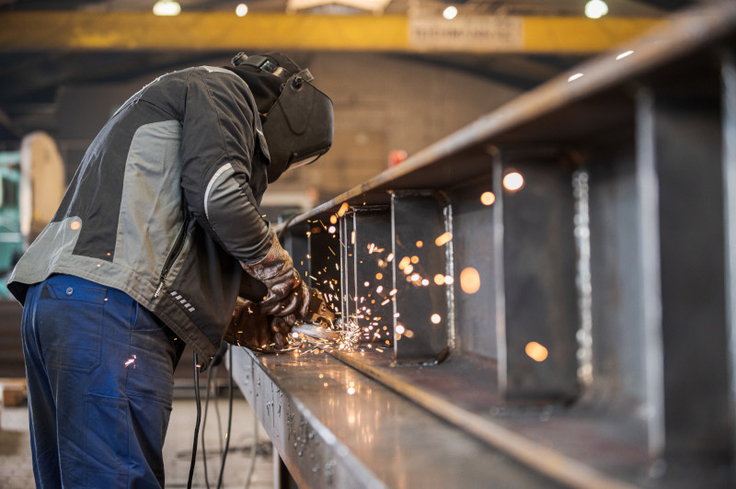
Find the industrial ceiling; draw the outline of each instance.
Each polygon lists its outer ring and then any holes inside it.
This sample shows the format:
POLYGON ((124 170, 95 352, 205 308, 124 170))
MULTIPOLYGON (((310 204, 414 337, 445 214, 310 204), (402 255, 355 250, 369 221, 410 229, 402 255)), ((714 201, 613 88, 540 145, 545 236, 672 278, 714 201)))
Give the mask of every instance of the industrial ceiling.
MULTIPOLYGON (((60 86, 126 81, 228 56, 241 48, 268 51, 271 46, 299 57, 322 51, 381 51, 386 55, 468 72, 526 90, 535 86, 606 46, 581 49, 592 34, 565 23, 572 20, 593 23, 582 16, 585 0, 461 0, 450 2, 430 0, 254 0, 247 2, 249 11, 245 19, 253 25, 251 38, 241 31, 229 36, 217 31, 224 19, 233 25, 237 0, 179 0, 182 12, 181 19, 167 22, 171 32, 151 12, 155 0, 0 0, 0 149, 16 145, 24 133, 40 129, 53 133, 57 123, 57 92, 60 86), (565 38, 559 48, 540 49, 526 46, 518 50, 489 52, 455 50, 451 52, 435 47, 418 50, 390 35, 392 31, 405 29, 406 19, 438 17, 450 3, 466 18, 488 17, 518 18, 547 23, 557 29, 550 36, 565 38), (308 31, 291 39, 286 33, 270 26, 295 23, 308 31)), ((610 0, 605 29, 599 29, 609 38, 638 32, 646 23, 705 0, 610 0)), ((227 33, 241 30, 237 27, 221 29, 227 33)))

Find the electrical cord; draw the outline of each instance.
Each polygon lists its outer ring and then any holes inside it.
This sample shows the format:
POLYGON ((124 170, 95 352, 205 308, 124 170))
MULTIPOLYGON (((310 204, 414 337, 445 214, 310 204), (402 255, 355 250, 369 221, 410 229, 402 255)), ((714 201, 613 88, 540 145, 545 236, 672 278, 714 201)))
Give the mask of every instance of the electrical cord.
POLYGON ((191 489, 196 458, 199 430, 201 418, 201 407, 199 389, 199 371, 196 352, 193 353, 194 376, 195 396, 197 411, 195 427, 191 461, 187 485, 187 489, 191 489))
POLYGON ((209 403, 211 385, 212 373, 215 367, 211 367, 208 369, 207 384, 204 413, 202 423, 201 435, 203 463, 205 482, 207 489, 210 489, 210 486, 208 476, 208 470, 206 448, 205 432, 209 403))
POLYGON ((220 455, 221 457, 224 449, 223 446, 223 436, 222 423, 219 405, 219 389, 215 389, 214 393, 215 399, 215 411, 217 418, 217 429, 220 455))

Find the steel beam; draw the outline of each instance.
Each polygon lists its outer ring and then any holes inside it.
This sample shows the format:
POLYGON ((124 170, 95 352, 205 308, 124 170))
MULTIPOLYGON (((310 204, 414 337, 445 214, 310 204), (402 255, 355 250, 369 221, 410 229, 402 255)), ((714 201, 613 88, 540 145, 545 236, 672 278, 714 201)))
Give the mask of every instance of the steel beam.
POLYGON ((351 306, 354 310, 356 323, 360 332, 360 342, 385 347, 393 347, 394 333, 392 279, 390 255, 392 254, 390 211, 388 207, 356 207, 346 220, 350 222, 349 231, 343 235, 348 248, 348 265, 345 269, 348 273, 351 286, 351 306))
MULTIPOLYGON (((539 485, 583 487, 733 487, 736 440, 734 314, 734 139, 734 42, 736 38, 736 3, 718 2, 671 21, 676 26, 633 44, 627 56, 600 58, 521 97, 365 183, 295 219, 291 228, 305 223, 310 229, 346 208, 353 209, 341 216, 342 296, 365 294, 377 269, 367 244, 388 242, 395 257, 390 268, 398 323, 405 328, 392 353, 365 343, 331 353, 349 366, 389 388, 478 440, 509 455, 546 479, 539 485), (519 188, 503 181, 514 171, 524 180, 519 188), (421 285, 436 275, 442 277, 442 285, 421 285), (453 239, 440 243, 433 241, 447 232, 453 239), (470 267, 473 280, 462 279, 470 267)), ((425 439, 390 422, 374 430, 348 424, 367 411, 385 413, 371 398, 345 408, 341 392, 321 394, 310 375, 332 372, 325 355, 301 352, 292 357, 251 357, 253 364, 278 383, 283 395, 320 399, 340 415, 312 403, 305 409, 349 438, 371 433, 370 451, 346 443, 347 450, 365 464, 375 459, 375 452, 425 439)), ((310 235, 311 271, 330 264, 336 234, 322 231, 310 235)), ((446 465, 431 471, 421 456, 403 470, 408 475, 418 468, 444 478, 446 465)), ((377 477, 388 486, 427 485, 425 480, 377 477)), ((301 470, 298 453, 283 452, 292 470, 301 470)), ((491 475, 484 485, 504 485, 504 481, 491 475)))
MULTIPOLYGON (((183 13, 175 17, 157 17, 149 12, 4 12, 0 17, 0 51, 94 50, 145 50, 158 49, 177 50, 236 51, 242 49, 295 49, 354 51, 399 51, 418 52, 451 51, 577 54, 607 50, 662 21, 655 19, 607 18, 593 22, 585 18, 553 17, 496 17, 488 21, 513 21, 516 34, 510 42, 498 43, 471 41, 471 46, 452 48, 446 43, 442 46, 425 45, 410 34, 416 30, 413 18, 396 15, 360 15, 352 16, 252 13, 243 18, 224 12, 183 13)), ((460 31, 448 34, 450 41, 464 34, 460 31)), ((432 19, 437 28, 443 26, 432 19)))
POLYGON ((696 94, 680 91, 684 88, 678 83, 674 94, 672 80, 666 86, 654 88, 652 109, 655 166, 658 176, 659 241, 661 270, 662 340, 664 367, 664 413, 666 450, 674 454, 693 452, 707 456, 733 457, 733 440, 723 427, 730 425, 728 399, 728 356, 726 323, 723 173, 723 130, 718 79, 713 78, 710 85, 701 86, 696 94), (695 394, 699 403, 684 402, 695 394))
POLYGON ((495 161, 493 189, 499 201, 496 210, 501 216, 502 232, 501 249, 494 255, 503 262, 502 282, 497 284, 497 291, 502 288, 503 314, 503 332, 496 341, 504 341, 505 368, 500 369, 499 385, 507 398, 534 397, 572 399, 578 392, 577 379, 576 336, 579 326, 576 301, 572 177, 570 170, 558 164, 556 152, 549 153, 500 151, 495 161), (516 188, 509 179, 515 176, 520 180, 520 188, 516 188))
POLYGON ((391 204, 393 268, 394 348, 396 360, 400 362, 437 362, 448 347, 448 283, 445 277, 454 275, 449 268, 445 250, 452 245, 452 234, 444 213, 446 203, 443 196, 434 193, 410 192, 397 192, 392 195, 391 204))

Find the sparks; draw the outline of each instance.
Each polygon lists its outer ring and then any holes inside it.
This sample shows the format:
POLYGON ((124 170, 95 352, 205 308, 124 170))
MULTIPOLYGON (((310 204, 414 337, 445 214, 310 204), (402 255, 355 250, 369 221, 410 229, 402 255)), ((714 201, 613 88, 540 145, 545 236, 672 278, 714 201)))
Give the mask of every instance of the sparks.
POLYGON ((436 238, 435 242, 436 246, 442 246, 446 244, 451 241, 453 237, 451 233, 450 232, 446 232, 436 238))

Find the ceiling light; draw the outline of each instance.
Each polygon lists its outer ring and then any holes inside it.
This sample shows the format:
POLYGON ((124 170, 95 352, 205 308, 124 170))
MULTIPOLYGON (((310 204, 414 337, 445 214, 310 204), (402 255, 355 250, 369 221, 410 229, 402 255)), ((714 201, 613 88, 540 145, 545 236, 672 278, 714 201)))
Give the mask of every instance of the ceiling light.
POLYGON ((448 6, 445 10, 444 8, 443 14, 442 14, 445 19, 450 20, 454 19, 457 15, 458 11, 456 7, 454 6, 448 6))
POLYGON ((597 19, 607 14, 608 12, 608 7, 606 3, 602 0, 589 0, 585 6, 585 14, 588 18, 597 19))
POLYGON ((181 10, 180 4, 178 2, 171 0, 159 0, 154 4, 153 9, 153 13, 158 16, 175 16, 180 14, 181 10))
POLYGON ((236 15, 239 17, 244 17, 248 12, 248 7, 246 4, 240 3, 236 8, 236 15))

